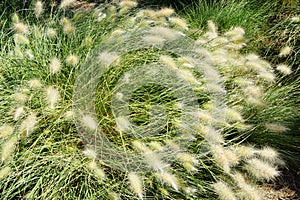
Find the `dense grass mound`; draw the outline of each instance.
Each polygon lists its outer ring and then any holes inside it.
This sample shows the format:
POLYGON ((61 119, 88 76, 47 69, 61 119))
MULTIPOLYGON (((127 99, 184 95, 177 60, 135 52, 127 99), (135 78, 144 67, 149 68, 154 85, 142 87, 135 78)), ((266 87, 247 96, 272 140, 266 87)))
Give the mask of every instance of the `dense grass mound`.
MULTIPOLYGON (((136 1, 121 1, 75 12, 70 11, 76 1, 64 0, 48 12, 44 11, 43 4, 38 0, 23 20, 20 16, 25 13, 11 13, 11 18, 1 20, 2 31, 0 79, 1 116, 0 127, 1 149, 0 196, 6 199, 108 199, 170 199, 210 199, 218 196, 222 199, 261 199, 263 195, 259 188, 259 183, 275 179, 280 174, 279 167, 284 164, 276 149, 263 145, 247 144, 248 137, 264 138, 264 134, 284 135, 291 123, 298 115, 299 79, 282 85, 282 78, 293 75, 293 70, 284 64, 278 65, 275 72, 273 66, 253 53, 241 54, 242 49, 246 44, 242 27, 231 28, 220 35, 213 21, 208 21, 208 29, 194 39, 189 38, 189 25, 169 8, 153 10, 147 9, 138 9, 136 1)), ((288 55, 290 51, 286 50, 282 54, 288 55)))

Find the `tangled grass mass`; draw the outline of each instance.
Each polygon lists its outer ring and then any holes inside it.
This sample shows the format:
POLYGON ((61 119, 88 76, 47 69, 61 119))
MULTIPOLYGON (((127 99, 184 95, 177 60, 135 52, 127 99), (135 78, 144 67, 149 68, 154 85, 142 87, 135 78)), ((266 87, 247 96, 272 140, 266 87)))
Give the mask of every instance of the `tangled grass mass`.
MULTIPOLYGON (((196 38, 189 37, 191 31, 188 23, 170 8, 163 8, 155 10, 139 8, 137 1, 125 0, 74 11, 75 0, 64 0, 58 5, 52 5, 49 13, 45 12, 43 2, 36 1, 23 19, 19 13, 11 13, 11 19, 1 23, 0 79, 1 95, 0 143, 1 148, 0 191, 1 199, 192 199, 209 199, 218 198, 224 200, 246 199, 253 200, 264 199, 264 192, 260 187, 261 183, 273 181, 279 176, 285 160, 274 146, 251 143, 248 138, 262 138, 266 135, 286 133, 299 114, 299 78, 292 75, 298 72, 285 63, 275 65, 261 58, 255 53, 242 52, 247 43, 244 28, 235 26, 221 34, 214 22, 208 21, 206 31, 196 38)), ((281 58, 289 55, 293 47, 288 45, 278 53, 281 58)))

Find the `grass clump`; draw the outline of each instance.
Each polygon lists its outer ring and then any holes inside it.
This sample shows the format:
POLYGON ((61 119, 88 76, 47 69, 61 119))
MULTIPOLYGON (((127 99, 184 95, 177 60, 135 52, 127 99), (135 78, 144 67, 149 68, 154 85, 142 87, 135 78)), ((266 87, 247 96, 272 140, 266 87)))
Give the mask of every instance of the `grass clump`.
MULTIPOLYGON (((0 195, 7 199, 23 198, 36 199, 103 199, 109 196, 113 199, 196 199, 210 199, 218 195, 222 199, 261 199, 257 183, 272 180, 279 176, 279 167, 282 162, 276 150, 270 147, 254 146, 242 144, 247 138, 266 133, 285 132, 289 127, 289 122, 299 114, 296 109, 299 89, 297 81, 282 87, 271 64, 252 53, 241 54, 242 48, 246 45, 245 32, 241 27, 232 28, 220 34, 212 21, 208 21, 208 30, 194 39, 188 38, 189 24, 168 7, 159 10, 137 9, 136 1, 121 1, 90 10, 73 13, 69 11, 75 1, 64 1, 45 15, 37 8, 24 19, 13 13, 9 28, 4 24, 1 33, 8 40, 1 44, 1 114, 0 129, 2 152, 0 195), (287 88, 294 92, 289 95, 287 88)), ((288 76, 294 72, 292 68, 290 73, 283 75, 288 76)))

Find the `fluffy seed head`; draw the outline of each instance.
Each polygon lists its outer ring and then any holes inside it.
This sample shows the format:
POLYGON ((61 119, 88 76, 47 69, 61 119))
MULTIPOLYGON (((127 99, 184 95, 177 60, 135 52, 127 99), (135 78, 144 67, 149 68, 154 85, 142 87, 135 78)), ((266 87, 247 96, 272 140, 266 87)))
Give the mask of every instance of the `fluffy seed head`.
POLYGON ((12 169, 8 166, 5 167, 0 170, 0 179, 2 179, 9 175, 12 170, 10 170, 12 169))
POLYGON ((17 33, 18 34, 14 34, 14 38, 16 43, 21 44, 29 44, 29 39, 25 36, 21 34, 17 33))
POLYGON ((243 195, 243 199, 256 200, 261 200, 262 198, 259 194, 257 190, 252 186, 246 183, 246 180, 241 173, 236 173, 232 175, 233 180, 235 181, 238 187, 242 190, 241 195, 242 197, 243 195))
POLYGON ((73 6, 76 1, 77 0, 63 0, 60 5, 61 10, 62 9, 66 9, 71 6, 73 6))
POLYGON ((224 35, 228 37, 233 37, 238 36, 246 34, 245 33, 244 29, 240 27, 236 27, 226 32, 224 35))
POLYGON ((61 63, 59 59, 55 57, 54 57, 50 59, 49 67, 51 75, 52 74, 56 74, 60 72, 61 68, 61 63))
POLYGON ((254 98, 258 98, 257 99, 261 97, 261 88, 256 86, 249 86, 245 88, 244 91, 245 94, 250 96, 254 98))
POLYGON ((217 33, 217 28, 213 21, 210 20, 206 23, 208 23, 208 30, 213 33, 217 33))
MULTIPOLYGON (((97 154, 95 150, 94 152, 94 150, 90 148, 86 148, 83 152, 84 155, 88 158, 92 160, 95 160, 97 158, 97 154)), ((91 167, 92 167, 92 165, 88 166, 91 167)), ((92 164, 94 163, 89 163, 92 164)))
POLYGON ((7 161, 11 156, 14 151, 16 145, 18 141, 18 138, 15 136, 12 137, 2 145, 2 149, 1 156, 2 162, 7 161))
POLYGON ((276 69, 282 73, 282 74, 287 75, 291 74, 292 73, 291 68, 284 64, 281 64, 277 65, 276 69))
POLYGON ((42 13, 43 11, 43 3, 41 1, 37 1, 35 4, 35 13, 38 18, 42 13))
POLYGON ((60 99, 60 94, 58 90, 53 86, 50 86, 46 88, 46 96, 47 102, 50 108, 53 109, 60 99))
POLYGON ((42 87, 42 82, 41 84, 40 80, 36 79, 32 79, 28 81, 28 86, 33 89, 42 87))
POLYGON ((124 8, 133 8, 137 6, 138 5, 136 1, 126 0, 124 0, 120 2, 119 5, 124 8))
POLYGON ((151 141, 149 144, 150 148, 155 151, 159 151, 163 150, 163 146, 158 142, 155 141, 151 141))
POLYGON ((174 10, 170 8, 162 8, 162 9, 156 12, 156 16, 161 17, 170 17, 174 12, 174 10))
POLYGON ((73 118, 75 115, 74 111, 70 110, 66 112, 65 113, 64 115, 67 120, 69 120, 73 119, 73 118))
POLYGON ((14 117, 14 121, 20 120, 19 119, 25 112, 23 107, 18 107, 15 112, 14 117))
POLYGON ((134 172, 130 172, 128 175, 128 177, 129 183, 133 192, 141 199, 143 199, 143 181, 141 177, 136 173, 134 172))
POLYGON ((174 61, 172 57, 166 55, 162 55, 161 57, 160 55, 160 62, 161 62, 167 66, 173 69, 177 69, 176 63, 174 61))
POLYGON ((169 20, 171 24, 181 29, 186 30, 188 29, 188 26, 186 22, 184 22, 186 21, 182 19, 177 17, 170 17, 169 20))
POLYGON ((178 155, 176 156, 179 161, 182 162, 189 162, 194 164, 198 164, 199 162, 195 157, 188 153, 178 153, 180 154, 176 154, 178 155))
POLYGON ((220 132, 215 130, 215 129, 210 128, 207 133, 206 132, 205 139, 209 142, 215 144, 220 144, 224 143, 224 139, 220 132))
POLYGON ((226 173, 228 173, 230 172, 230 168, 232 164, 229 159, 228 159, 226 155, 226 151, 223 146, 219 145, 214 145, 216 144, 210 146, 211 150, 211 151, 213 155, 216 160, 216 161, 222 168, 226 173))
POLYGON ((271 180, 278 176, 281 173, 272 166, 265 162, 256 158, 254 158, 247 161, 248 165, 246 165, 246 169, 256 178, 260 180, 261 179, 271 180))
POLYGON ((191 71, 187 69, 180 69, 176 72, 178 72, 178 75, 186 81, 192 84, 199 84, 199 82, 195 77, 191 71))
POLYGON ((262 148, 263 149, 257 151, 258 155, 262 158, 269 161, 273 162, 274 161, 278 158, 278 152, 273 149, 274 148, 269 147, 266 147, 262 148))
POLYGON ((52 28, 48 28, 46 31, 46 35, 51 38, 54 38, 57 34, 56 30, 52 28))
POLYGON ((159 156, 159 155, 154 152, 150 151, 147 151, 147 152, 143 154, 146 162, 151 168, 157 171, 163 171, 163 170, 167 165, 162 162, 159 156))
POLYGON ((259 77, 268 82, 274 82, 275 81, 275 77, 273 73, 269 72, 264 72, 262 73, 261 74, 260 72, 259 77))
POLYGON ((233 109, 227 109, 225 115, 226 113, 226 119, 230 122, 239 122, 243 120, 243 118, 239 112, 233 109))
POLYGON ((73 54, 69 55, 66 59, 66 63, 70 65, 74 66, 78 64, 79 60, 78 56, 77 56, 73 54))
POLYGON ((152 151, 143 143, 137 140, 136 140, 132 142, 132 144, 135 150, 136 150, 143 153, 150 152, 152 151))
POLYGON ((92 130, 95 130, 96 129, 98 125, 97 121, 93 119, 94 118, 88 115, 86 115, 82 117, 82 122, 84 126, 92 130))
POLYGON ((28 96, 27 98, 27 95, 21 92, 18 92, 14 94, 15 100, 16 102, 20 104, 24 104, 27 100, 28 96))
POLYGON ((63 28, 65 33, 68 35, 70 35, 75 32, 75 27, 73 25, 69 24, 65 25, 67 26, 63 26, 65 27, 63 28))
POLYGON ((221 181, 219 181, 217 182, 212 185, 216 193, 217 193, 221 200, 235 200, 237 199, 234 193, 230 187, 228 185, 221 181))
POLYGON ((250 146, 247 146, 240 145, 236 146, 234 150, 240 157, 249 158, 254 156, 257 151, 256 149, 250 146))
POLYGON ((170 173, 166 172, 163 172, 163 171, 159 173, 156 173, 156 175, 163 183, 167 183, 165 184, 172 186, 177 192, 179 189, 179 182, 176 176, 170 173))
POLYGON ((291 47, 287 46, 283 48, 280 50, 279 56, 281 57, 289 55, 292 49, 291 47))
POLYGON ((19 17, 15 12, 12 17, 12 22, 14 23, 18 23, 20 21, 19 17))
POLYGON ((25 134, 26 137, 30 135, 33 131, 37 123, 37 118, 35 113, 31 113, 21 124, 19 128, 19 131, 22 137, 25 134))
POLYGON ((300 23, 300 17, 299 16, 295 16, 291 18, 291 21, 294 23, 300 23))
POLYGON ((117 129, 120 131, 125 132, 129 130, 131 126, 130 122, 128 121, 127 117, 123 116, 118 117, 116 119, 117 129))
POLYGON ((14 130, 14 128, 12 126, 8 125, 3 125, 1 126, 0 127, 0 138, 4 138, 12 134, 14 130))
POLYGON ((29 29, 28 26, 21 22, 17 22, 19 23, 14 23, 13 27, 14 25, 14 30, 18 33, 27 34, 29 33, 29 29))
POLYGON ((287 131, 289 130, 291 130, 283 125, 276 123, 266 123, 265 125, 266 129, 272 132, 277 133, 282 133, 287 131))

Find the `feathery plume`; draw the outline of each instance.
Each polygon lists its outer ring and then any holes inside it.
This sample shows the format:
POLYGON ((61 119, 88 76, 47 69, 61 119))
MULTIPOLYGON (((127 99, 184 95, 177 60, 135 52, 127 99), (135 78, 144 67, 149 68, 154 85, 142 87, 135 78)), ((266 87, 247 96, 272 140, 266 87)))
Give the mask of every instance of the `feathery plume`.
POLYGON ((244 178, 242 174, 237 172, 238 173, 233 174, 232 177, 233 179, 236 183, 238 187, 242 190, 240 194, 242 196, 246 199, 253 200, 261 200, 262 198, 254 187, 246 183, 246 179, 244 178))
POLYGON ((66 59, 66 63, 70 65, 74 66, 78 64, 79 60, 78 56, 74 55, 75 54, 70 54, 66 59))
POLYGON ((175 62, 174 61, 172 57, 165 55, 161 55, 159 59, 160 59, 160 63, 161 62, 167 66, 173 69, 179 70, 178 69, 175 62))
POLYGON ((92 130, 96 130, 98 125, 97 121, 93 119, 94 118, 88 115, 86 115, 82 117, 82 120, 81 120, 84 125, 88 128, 92 130))
POLYGON ((143 199, 143 181, 141 177, 136 173, 134 172, 130 172, 128 175, 128 177, 129 183, 134 193, 136 193, 139 198, 142 199, 143 199))
POLYGON ((284 64, 281 64, 277 65, 276 69, 282 73, 282 74, 287 75, 291 74, 292 73, 291 68, 284 64))
POLYGON ((33 89, 42 87, 42 82, 41 84, 40 80, 36 79, 32 79, 28 81, 28 85, 30 88, 34 88, 33 89))
POLYGON ((118 4, 123 8, 133 8, 137 6, 138 5, 136 1, 127 0, 123 0, 118 4))
POLYGON ((14 151, 16 145, 18 141, 18 138, 15 136, 12 137, 2 145, 2 149, 1 156, 2 162, 7 161, 11 156, 14 151))
POLYGON ((35 4, 35 13, 38 18, 42 13, 43 11, 43 3, 41 1, 37 1, 35 4))
POLYGON ((8 166, 5 167, 0 170, 0 179, 2 179, 9 175, 12 170, 10 170, 12 169, 8 166))
POLYGON ((245 88, 244 91, 245 94, 250 96, 254 98, 258 98, 257 99, 261 97, 261 88, 257 86, 249 86, 245 88))
POLYGON ((176 156, 179 161, 182 162, 187 162, 195 164, 198 164, 199 162, 195 157, 188 153, 178 153, 176 156))
POLYGON ((261 78, 268 82, 274 82, 275 81, 275 77, 273 73, 269 72, 264 72, 259 74, 259 78, 261 78))
POLYGON ((90 148, 86 148, 83 152, 84 155, 88 158, 92 160, 95 160, 97 157, 97 153, 95 152, 96 151, 90 148))
POLYGON ((253 157, 257 152, 258 151, 254 148, 250 146, 238 145, 234 148, 234 150, 240 157, 247 158, 253 157))
POLYGON ((171 186, 177 191, 179 190, 179 182, 176 176, 170 173, 166 172, 162 172, 164 171, 157 173, 156 174, 156 175, 162 182, 167 184, 171 186))
POLYGON ((56 30, 53 28, 48 28, 46 31, 46 35, 51 38, 54 38, 57 34, 56 30))
POLYGON ((28 97, 27 96, 27 95, 21 92, 18 92, 14 94, 15 100, 17 103, 22 104, 26 103, 28 97))
POLYGON ((19 17, 15 12, 12 17, 12 22, 15 23, 19 23, 20 21, 19 17))
POLYGON ((89 162, 88 167, 91 171, 93 171, 96 176, 100 179, 102 180, 105 179, 105 173, 102 169, 98 167, 96 162, 95 160, 91 160, 93 161, 89 162))
POLYGON ((291 47, 287 46, 285 47, 280 50, 279 57, 283 57, 289 55, 292 49, 291 47))
POLYGON ((162 8, 162 9, 156 12, 155 15, 158 17, 170 17, 173 13, 174 15, 174 9, 170 8, 162 8))
POLYGON ((14 121, 20 120, 19 119, 25 112, 23 107, 18 107, 15 112, 14 117, 14 121))
POLYGON ((71 23, 67 24, 63 27, 64 32, 68 35, 72 35, 70 34, 74 33, 75 29, 75 25, 74 27, 71 23))
POLYGON ((163 150, 163 146, 158 142, 156 141, 152 141, 148 144, 152 150, 157 151, 162 151, 163 150))
POLYGON ((230 122, 238 122, 243 121, 243 118, 239 112, 233 109, 227 109, 225 113, 226 117, 226 119, 230 122))
POLYGON ((177 17, 171 17, 167 19, 169 20, 169 22, 173 25, 179 28, 184 30, 188 30, 188 26, 186 22, 184 22, 186 21, 182 19, 177 17))
POLYGON ((13 26, 14 30, 18 33, 24 34, 28 34, 29 33, 29 29, 27 25, 21 22, 17 22, 19 23, 14 23, 13 26))
POLYGON ((277 133, 282 133, 287 131, 289 130, 291 130, 283 125, 276 123, 266 123, 265 126, 266 129, 272 132, 277 133))
POLYGON ((0 138, 4 138, 12 134, 14 130, 15 129, 11 126, 7 125, 3 125, 1 126, 0 127, 0 138))
POLYGON ((48 86, 46 89, 46 96, 47 102, 50 108, 50 109, 54 109, 55 105, 57 104, 60 99, 60 94, 58 90, 53 86, 48 86))
POLYGON ((167 168, 167 164, 163 163, 160 158, 159 155, 154 152, 153 152, 149 150, 145 153, 143 155, 147 164, 152 168, 157 171, 163 171, 166 166, 167 168))
POLYGON ((144 153, 151 152, 151 151, 143 142, 136 140, 132 142, 132 144, 135 150, 140 151, 138 152, 144 153))
POLYGON ((37 123, 37 118, 35 113, 31 113, 21 124, 19 128, 19 131, 22 137, 25 134, 26 137, 30 135, 33 131, 37 123))
POLYGON ((67 120, 70 120, 74 118, 75 114, 73 110, 70 110, 66 112, 65 113, 64 115, 67 120))
POLYGON ((71 6, 73 6, 76 1, 77 0, 63 0, 60 5, 61 10, 62 9, 66 9, 71 6))
POLYGON ((127 117, 123 116, 118 117, 116 119, 117 129, 120 131, 125 132, 129 130, 131 126, 131 125, 127 117))
POLYGON ((59 59, 55 57, 54 57, 50 59, 49 67, 51 75, 52 74, 56 74, 60 72, 61 68, 61 63, 59 59))
POLYGON ((273 149, 274 148, 269 147, 266 147, 262 148, 263 149, 257 151, 257 154, 262 158, 269 161, 273 162, 278 159, 278 152, 273 149))
POLYGON ((217 193, 221 200, 235 200, 237 199, 234 193, 230 187, 228 185, 221 181, 219 181, 217 182, 212 185, 216 193, 217 193))
POLYGON ((253 158, 247 161, 248 164, 245 166, 248 171, 255 177, 260 180, 261 179, 271 180, 278 176, 281 173, 272 166, 265 162, 256 158, 253 158))
POLYGON ((17 33, 18 34, 14 34, 15 43, 20 44, 29 44, 29 39, 25 36, 21 34, 17 33))

